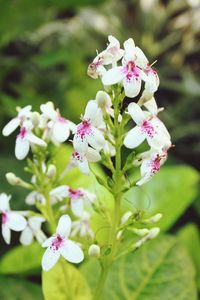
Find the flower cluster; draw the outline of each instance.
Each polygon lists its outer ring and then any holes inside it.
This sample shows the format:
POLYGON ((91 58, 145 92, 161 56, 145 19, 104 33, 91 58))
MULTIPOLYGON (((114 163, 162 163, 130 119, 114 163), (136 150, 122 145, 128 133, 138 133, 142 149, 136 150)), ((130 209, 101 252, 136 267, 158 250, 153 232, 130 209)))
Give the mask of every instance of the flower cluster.
POLYGON ((30 245, 34 238, 43 246, 47 248, 42 259, 42 266, 45 271, 50 270, 62 255, 70 263, 79 263, 84 259, 85 253, 96 257, 104 262, 103 257, 108 254, 111 260, 118 257, 116 243, 123 248, 124 232, 128 230, 134 234, 134 238, 126 249, 122 249, 121 254, 126 253, 138 248, 146 241, 155 237, 159 232, 159 227, 151 227, 161 218, 161 214, 148 218, 131 210, 122 215, 119 204, 123 199, 125 192, 134 186, 140 186, 146 183, 159 171, 161 166, 167 160, 167 152, 172 146, 170 136, 163 122, 158 118, 158 113, 163 110, 157 107, 154 95, 159 85, 159 78, 157 73, 152 67, 142 50, 135 45, 132 38, 124 42, 124 49, 121 49, 119 41, 114 36, 109 36, 107 48, 98 54, 88 68, 88 74, 95 79, 100 78, 105 90, 98 91, 95 97, 88 102, 79 124, 75 124, 61 115, 58 109, 55 109, 52 102, 40 105, 40 113, 33 111, 30 105, 23 108, 17 108, 17 115, 4 127, 2 132, 4 136, 8 136, 19 127, 15 147, 15 157, 20 160, 25 159, 30 153, 25 170, 32 175, 30 184, 10 172, 5 175, 11 185, 21 186, 29 191, 25 200, 26 204, 35 209, 24 211, 12 211, 9 205, 10 197, 4 193, 0 194, 0 212, 2 216, 2 234, 6 243, 10 243, 12 230, 21 232, 20 241, 23 245, 30 245), (67 184, 63 181, 64 175, 76 166, 84 174, 89 175, 92 171, 100 185, 104 186, 113 196, 115 211, 113 215, 106 203, 104 205, 95 194, 81 187, 73 188, 73 181, 67 184), (64 166, 62 172, 58 173, 52 149, 67 141, 72 142, 73 148, 68 164, 64 166), (106 245, 100 245, 91 224, 94 213, 98 214, 108 223, 108 240, 106 245), (90 166, 91 162, 100 162, 106 171, 107 176, 97 176, 90 166), (141 176, 131 184, 128 178, 130 170, 140 167, 141 176), (134 149, 123 162, 121 151, 124 146, 129 149, 134 149), (131 119, 135 124, 131 130, 128 124, 131 119), (147 148, 144 152, 140 150, 141 143, 147 148), (45 234, 41 228, 47 222, 45 234), (130 98, 127 106, 127 97, 130 98), (53 235, 47 238, 46 234, 53 235))

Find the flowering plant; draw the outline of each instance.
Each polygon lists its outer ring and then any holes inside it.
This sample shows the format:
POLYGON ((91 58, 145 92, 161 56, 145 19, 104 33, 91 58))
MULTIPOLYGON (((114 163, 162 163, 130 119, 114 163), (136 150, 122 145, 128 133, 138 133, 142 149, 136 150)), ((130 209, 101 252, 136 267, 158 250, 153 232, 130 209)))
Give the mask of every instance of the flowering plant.
MULTIPOLYGON (((163 122, 158 117, 158 113, 163 110, 157 107, 154 95, 159 85, 159 76, 139 47, 135 46, 133 39, 129 39, 124 42, 124 49, 121 49, 119 41, 114 36, 108 36, 108 47, 96 56, 88 68, 88 75, 95 79, 100 78, 105 90, 98 91, 94 99, 89 101, 81 118, 81 122, 77 125, 62 116, 59 110, 55 108, 52 102, 40 105, 40 113, 32 111, 31 105, 21 108, 17 108, 18 115, 3 128, 3 135, 8 136, 19 127, 19 132, 16 138, 15 155, 17 159, 22 160, 26 158, 31 151, 25 170, 31 174, 31 182, 26 182, 12 173, 7 173, 6 178, 11 185, 18 185, 30 191, 25 200, 26 204, 36 208, 28 211, 12 211, 9 204, 11 197, 3 192, 0 196, 0 210, 2 217, 2 234, 5 241, 9 245, 11 238, 11 230, 21 231, 20 242, 24 245, 30 245, 34 238, 46 249, 41 262, 44 272, 49 272, 59 262, 65 268, 66 261, 75 264, 79 264, 85 259, 94 257, 98 260, 101 267, 101 272, 92 296, 87 297, 96 300, 100 299, 103 288, 113 262, 139 248, 147 241, 156 237, 159 232, 159 227, 155 226, 162 216, 159 212, 151 217, 146 217, 144 212, 124 210, 125 193, 131 189, 139 187, 151 180, 166 160, 168 151, 172 146, 170 136, 163 122), (99 200, 98 195, 81 187, 75 188, 72 182, 63 184, 62 178, 75 167, 79 168, 80 172, 89 176, 93 174, 99 184, 105 188, 112 197, 112 202, 99 200), (73 146, 70 161, 63 168, 62 172, 58 172, 54 159, 55 149, 68 140, 73 146), (103 228, 97 221, 97 217, 105 221, 106 241, 102 241, 98 234, 103 228), (91 164, 96 162, 100 163, 106 172, 107 176, 99 175, 91 164), (131 151, 126 158, 122 156, 123 146, 131 151), (134 171, 134 178, 129 176, 131 172, 140 168, 140 175, 134 171), (133 120, 136 125, 130 130, 128 125, 133 120), (142 144, 143 148, 138 147, 142 144)), ((65 272, 66 282, 70 280, 70 275, 65 272)))

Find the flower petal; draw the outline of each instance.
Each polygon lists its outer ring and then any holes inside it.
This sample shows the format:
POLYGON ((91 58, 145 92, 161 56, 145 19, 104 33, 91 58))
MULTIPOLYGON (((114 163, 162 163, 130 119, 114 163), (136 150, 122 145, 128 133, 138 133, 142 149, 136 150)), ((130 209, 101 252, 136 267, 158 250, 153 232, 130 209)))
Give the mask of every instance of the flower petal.
POLYGON ((42 267, 44 271, 49 271, 57 262, 60 256, 60 255, 59 251, 57 251, 53 252, 50 248, 47 248, 42 258, 42 267))
POLYGON ((139 127, 137 126, 135 127, 129 131, 124 140, 124 145, 128 148, 132 149, 135 148, 141 144, 145 139, 145 135, 143 134, 142 133, 139 127))
POLYGON ((88 150, 86 154, 86 157, 89 162, 96 162, 100 160, 101 160, 101 156, 100 156, 99 152, 90 147, 88 147, 88 150))
POLYGON ((109 70, 103 75, 102 79, 102 83, 105 85, 110 85, 115 84, 119 82, 124 78, 125 74, 123 72, 123 67, 115 67, 109 70))
POLYGON ((73 199, 75 200, 71 200, 71 208, 74 215, 78 217, 81 217, 83 213, 83 199, 73 199))
POLYGON ((152 115, 157 115, 158 111, 157 103, 156 102, 154 97, 151 98, 151 99, 147 101, 143 104, 148 110, 152 115))
POLYGON ((31 244, 33 240, 33 233, 29 226, 27 226, 22 232, 20 236, 20 242, 22 245, 26 245, 26 246, 31 244))
POLYGON ((53 134, 55 139, 60 143, 62 143, 67 140, 70 134, 69 125, 68 126, 67 121, 59 121, 58 119, 57 123, 56 121, 53 127, 53 134))
POLYGON ((10 244, 11 236, 11 232, 8 226, 6 225, 8 224, 2 224, 2 235, 4 239, 4 241, 8 244, 10 244))
POLYGON ((56 238, 52 236, 53 237, 50 237, 43 242, 42 245, 43 248, 50 247, 52 243, 52 241, 56 238))
POLYGON ((66 185, 63 185, 59 186, 51 190, 49 194, 50 194, 51 197, 55 197, 57 201, 58 200, 61 201, 62 199, 67 197, 69 195, 68 188, 70 188, 66 185))
POLYGON ((96 150, 100 151, 105 145, 105 143, 106 143, 102 132, 94 127, 92 127, 92 133, 88 138, 88 142, 90 145, 91 146, 96 150))
POLYGON ((2 212, 11 210, 10 209, 10 207, 9 202, 11 198, 11 196, 4 193, 1 193, 0 196, 0 211, 2 212))
POLYGON ((3 128, 2 133, 5 136, 9 136, 20 124, 20 119, 18 118, 12 118, 14 119, 10 120, 8 124, 3 128))
POLYGON ((82 154, 85 154, 88 148, 88 142, 87 138, 89 137, 83 138, 82 138, 77 134, 75 134, 73 140, 73 146, 76 151, 82 154))
POLYGON ((26 137, 28 141, 32 143, 40 146, 45 147, 47 146, 46 142, 39 138, 35 135, 32 133, 27 133, 26 137))
POLYGON ((78 166, 81 172, 86 175, 89 175, 90 170, 89 167, 87 159, 85 157, 80 161, 78 161, 78 166))
POLYGON ((15 231, 20 231, 24 230, 27 224, 27 222, 25 218, 19 214, 14 212, 10 212, 9 211, 8 216, 7 226, 11 229, 15 231))
POLYGON ((145 119, 145 117, 144 113, 138 104, 134 103, 130 103, 128 107, 128 112, 137 125, 141 124, 145 119))
POLYGON ((71 229, 71 220, 69 216, 68 215, 64 215, 60 217, 56 231, 56 233, 60 234, 62 236, 67 238, 69 236, 71 229))
POLYGON ((40 229, 43 222, 45 222, 45 218, 38 216, 32 216, 34 217, 30 217, 28 221, 29 224, 31 228, 35 231, 39 230, 40 229))
POLYGON ((15 147, 15 155, 17 159, 22 160, 27 156, 29 151, 30 147, 28 140, 25 138, 17 137, 15 147))
POLYGON ((57 117, 58 113, 55 111, 54 106, 52 102, 47 102, 46 104, 42 104, 40 107, 41 112, 47 117, 52 120, 55 120, 57 117))
POLYGON ((84 260, 84 255, 82 249, 74 242, 70 240, 67 240, 66 245, 60 248, 60 252, 63 257, 68 261, 72 263, 79 263, 84 260))
POLYGON ((123 79, 123 83, 125 94, 126 96, 131 98, 136 97, 139 93, 141 89, 141 80, 142 79, 138 78, 137 79, 133 77, 131 80, 127 80, 126 78, 123 79))

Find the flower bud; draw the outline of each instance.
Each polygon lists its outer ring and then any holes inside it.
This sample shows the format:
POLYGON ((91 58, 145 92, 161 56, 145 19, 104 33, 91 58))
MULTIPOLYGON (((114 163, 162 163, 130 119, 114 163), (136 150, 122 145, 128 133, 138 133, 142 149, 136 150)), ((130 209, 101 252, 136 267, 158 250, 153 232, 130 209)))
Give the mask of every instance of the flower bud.
POLYGON ((140 229, 135 228, 134 227, 133 232, 139 236, 144 236, 148 234, 149 232, 150 231, 146 228, 140 229))
POLYGON ((122 217, 121 219, 121 223, 122 225, 126 223, 130 217, 131 217, 132 213, 131 211, 127 211, 122 217))
POLYGON ((96 95, 96 100, 98 104, 98 105, 100 108, 105 109, 106 106, 110 98, 108 94, 106 92, 102 91, 98 91, 96 95))
POLYGON ((48 167, 46 175, 47 175, 47 177, 51 178, 55 176, 56 174, 56 166, 52 164, 51 163, 48 167))
POLYGON ((15 175, 15 174, 11 172, 7 172, 5 176, 7 180, 10 185, 14 185, 14 186, 16 185, 21 186, 25 188, 30 189, 32 188, 32 185, 24 181, 20 178, 15 175))
POLYGON ((145 224, 150 224, 158 222, 162 217, 162 215, 163 214, 159 213, 153 216, 148 219, 143 220, 141 221, 145 224))
POLYGON ((93 244, 89 247, 88 254, 89 256, 98 258, 100 255, 100 247, 98 246, 99 245, 93 244))
POLYGON ((13 173, 11 172, 8 173, 7 172, 5 176, 7 180, 10 185, 20 185, 21 181, 22 180, 13 173))
POLYGON ((160 228, 156 227, 150 229, 147 237, 149 238, 147 239, 152 239, 156 237, 159 233, 160 232, 160 228))
POLYGON ((37 112, 33 112, 31 115, 31 121, 34 126, 34 127, 38 126, 38 125, 40 122, 40 114, 37 112))

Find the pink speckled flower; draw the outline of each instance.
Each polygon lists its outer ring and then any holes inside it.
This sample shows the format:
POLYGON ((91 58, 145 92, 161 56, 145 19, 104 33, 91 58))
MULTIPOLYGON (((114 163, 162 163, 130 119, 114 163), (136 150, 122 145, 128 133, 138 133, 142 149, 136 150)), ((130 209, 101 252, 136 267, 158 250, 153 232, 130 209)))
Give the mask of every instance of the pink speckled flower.
POLYGON ((70 132, 75 130, 75 124, 60 115, 59 111, 55 110, 52 102, 47 102, 46 104, 42 104, 40 107, 40 109, 42 112, 44 117, 48 118, 50 120, 47 125, 50 130, 51 136, 52 134, 52 139, 53 141, 61 143, 65 141, 69 138, 70 132))
POLYGON ((124 145, 128 148, 132 149, 138 146, 146 139, 150 146, 158 151, 165 148, 170 148, 171 144, 170 136, 165 126, 157 116, 152 114, 148 112, 142 111, 139 105, 135 103, 131 103, 128 107, 128 112, 136 124, 134 128, 129 131, 124 140, 124 145))
POLYGON ((72 263, 79 263, 84 259, 84 255, 82 249, 73 241, 69 239, 68 238, 70 234, 71 230, 71 220, 69 216, 67 215, 63 215, 59 220, 55 235, 47 239, 42 245, 42 247, 48 247, 45 252, 42 259, 42 267, 44 271, 49 271, 57 262, 61 255, 68 261, 72 263))
POLYGON ((23 231, 26 226, 27 222, 25 218, 18 213, 10 210, 10 206, 9 203, 11 196, 9 196, 4 193, 0 194, 0 211, 2 219, 2 234, 4 239, 7 244, 10 244, 11 236, 11 230, 16 231, 23 231))
POLYGON ((163 165, 167 158, 167 150, 163 150, 162 152, 156 152, 156 151, 152 149, 150 150, 145 152, 139 155, 138 160, 138 161, 141 165, 140 171, 142 176, 140 180, 135 184, 139 186, 140 186, 144 184, 150 180, 155 174, 159 172, 161 166, 163 165))
POLYGON ((74 136, 73 143, 74 149, 82 154, 86 153, 89 145, 95 149, 95 150, 99 151, 104 147, 105 143, 104 135, 103 134, 103 130, 105 126, 101 109, 98 106, 97 102, 93 100, 90 100, 87 105, 85 111, 85 113, 82 119, 82 122, 77 125, 77 128, 74 136))

